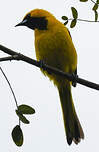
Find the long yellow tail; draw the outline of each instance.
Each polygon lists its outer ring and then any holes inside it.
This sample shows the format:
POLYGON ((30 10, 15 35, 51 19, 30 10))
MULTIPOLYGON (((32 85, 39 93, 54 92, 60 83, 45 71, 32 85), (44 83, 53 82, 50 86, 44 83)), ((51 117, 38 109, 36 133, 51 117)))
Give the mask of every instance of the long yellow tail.
POLYGON ((71 87, 69 82, 68 84, 67 84, 63 86, 63 85, 58 87, 60 99, 62 108, 64 123, 66 133, 67 139, 68 144, 71 145, 72 141, 74 141, 76 145, 77 144, 79 143, 81 138, 84 139, 84 134, 81 126, 77 116, 76 113, 72 99, 71 91, 71 87))

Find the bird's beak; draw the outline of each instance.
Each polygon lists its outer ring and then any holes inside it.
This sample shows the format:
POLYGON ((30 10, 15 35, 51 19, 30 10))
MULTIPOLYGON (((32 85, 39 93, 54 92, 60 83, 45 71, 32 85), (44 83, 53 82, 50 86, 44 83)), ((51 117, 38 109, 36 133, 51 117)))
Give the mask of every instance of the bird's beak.
POLYGON ((15 27, 20 26, 26 26, 27 22, 27 19, 24 20, 16 25, 15 26, 15 27))

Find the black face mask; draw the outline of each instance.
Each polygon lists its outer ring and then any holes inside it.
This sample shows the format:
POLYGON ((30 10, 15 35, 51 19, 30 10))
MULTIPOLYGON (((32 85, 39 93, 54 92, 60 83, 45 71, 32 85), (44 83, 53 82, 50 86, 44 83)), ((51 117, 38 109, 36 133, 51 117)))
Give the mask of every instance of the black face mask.
POLYGON ((37 29, 42 30, 47 30, 47 22, 48 22, 45 17, 31 17, 29 13, 24 19, 23 21, 16 25, 17 26, 26 26, 31 29, 33 30, 37 29))

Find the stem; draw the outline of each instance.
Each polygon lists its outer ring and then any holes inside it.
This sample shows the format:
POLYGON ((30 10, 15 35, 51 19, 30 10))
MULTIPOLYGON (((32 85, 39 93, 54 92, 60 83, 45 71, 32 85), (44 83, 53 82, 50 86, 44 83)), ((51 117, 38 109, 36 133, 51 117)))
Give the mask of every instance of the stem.
MULTIPOLYGON (((79 21, 90 22, 99 22, 99 21, 94 21, 82 19, 75 19, 79 21)), ((73 20, 73 18, 69 18, 71 19, 67 19, 69 20, 73 20)))
POLYGON ((0 69, 8 84, 13 95, 16 105, 16 106, 18 110, 18 106, 16 98, 14 92, 8 79, 1 67, 0 68, 0 69))

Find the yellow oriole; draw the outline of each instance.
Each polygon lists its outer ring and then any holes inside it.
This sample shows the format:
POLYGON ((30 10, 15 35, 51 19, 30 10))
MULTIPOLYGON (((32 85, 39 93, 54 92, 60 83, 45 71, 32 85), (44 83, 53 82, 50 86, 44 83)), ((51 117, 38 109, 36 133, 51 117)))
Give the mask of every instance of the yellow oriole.
MULTIPOLYGON (((24 20, 15 26, 26 26, 34 30, 35 34, 35 46, 36 56, 37 60, 40 60, 47 64, 60 70, 64 72, 71 73, 71 74, 76 72, 77 66, 77 54, 74 46, 69 32, 67 28, 50 13, 48 11, 41 9, 35 9, 26 14, 25 18, 24 16, 24 20)), ((48 73, 48 72, 41 69, 43 73, 49 77, 54 83, 57 87, 59 92, 60 99, 62 108, 64 123, 66 134, 68 144, 71 145, 72 141, 73 141, 77 144, 79 143, 81 138, 83 139, 84 138, 84 134, 78 118, 75 110, 72 98, 71 89, 71 82, 70 82, 64 78, 53 73, 48 73)))

